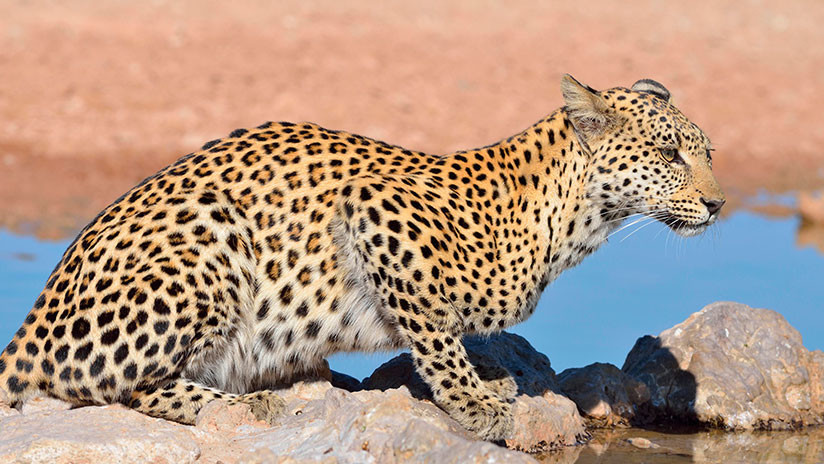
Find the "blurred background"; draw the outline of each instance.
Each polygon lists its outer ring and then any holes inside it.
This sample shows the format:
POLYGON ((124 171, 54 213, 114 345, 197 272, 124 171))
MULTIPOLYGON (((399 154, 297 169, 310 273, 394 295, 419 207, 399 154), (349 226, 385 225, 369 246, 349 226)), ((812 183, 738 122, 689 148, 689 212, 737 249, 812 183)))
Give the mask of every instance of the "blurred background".
MULTIPOLYGON (((716 147, 714 169, 729 199, 720 224, 700 239, 680 240, 658 225, 615 235, 610 245, 550 286, 535 317, 515 329, 550 357, 557 370, 600 360, 620 364, 636 337, 668 328, 711 301, 731 299, 781 312, 803 333, 808 349, 824 348, 821 278, 824 274, 824 90, 824 3, 817 0, 664 2, 652 0, 565 2, 466 0, 379 1, 89 1, 59 2, 0 0, 0 340, 11 338, 69 241, 95 214, 140 180, 209 140, 270 120, 309 121, 386 140, 413 149, 439 153, 485 145, 520 131, 561 105, 559 79, 566 72, 597 89, 630 85, 639 78, 654 78, 668 87, 681 110, 707 132, 716 147)), ((363 377, 385 356, 341 357, 332 366, 363 377)))

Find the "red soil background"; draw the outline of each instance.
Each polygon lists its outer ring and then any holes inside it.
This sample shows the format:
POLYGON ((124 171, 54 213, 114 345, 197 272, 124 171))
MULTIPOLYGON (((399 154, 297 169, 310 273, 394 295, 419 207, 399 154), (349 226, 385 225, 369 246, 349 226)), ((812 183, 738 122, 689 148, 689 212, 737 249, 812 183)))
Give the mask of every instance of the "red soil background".
POLYGON ((361 133, 410 148, 438 153, 484 145, 519 131, 561 105, 558 80, 566 71, 596 88, 628 86, 641 77, 653 78, 668 86, 679 108, 708 133, 716 145, 715 170, 734 207, 748 207, 747 198, 757 192, 813 191, 824 184, 824 3, 818 0, 665 2, 649 0, 566 2, 494 1, 276 1, 88 1, 56 2, 8 0, 0 3, 0 227, 49 239, 69 236, 128 188, 180 156, 239 127, 254 126, 268 120, 313 121, 326 126, 361 133))

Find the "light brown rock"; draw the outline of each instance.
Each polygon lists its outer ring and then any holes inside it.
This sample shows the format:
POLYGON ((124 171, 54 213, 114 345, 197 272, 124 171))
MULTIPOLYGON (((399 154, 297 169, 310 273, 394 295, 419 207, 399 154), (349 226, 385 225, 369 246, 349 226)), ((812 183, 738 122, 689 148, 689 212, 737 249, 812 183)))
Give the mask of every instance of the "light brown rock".
POLYGON ((72 408, 72 404, 50 397, 41 396, 37 397, 31 398, 24 403, 21 409, 22 414, 26 415, 38 413, 47 413, 68 410, 72 408))
POLYGON ((798 194, 798 212, 801 217, 801 222, 799 225, 797 232, 796 244, 801 247, 810 246, 816 247, 822 253, 824 253, 824 191, 819 191, 817 196, 809 192, 802 192, 798 194))
POLYGON ((565 395, 575 402, 588 425, 594 427, 628 426, 635 418, 641 405, 650 400, 649 390, 646 385, 634 379, 612 364, 600 363, 595 363, 582 368, 567 369, 558 375, 558 379, 561 389, 565 395))
POLYGON ((87 407, 64 411, 56 410, 43 411, 3 418, 0 424, 0 462, 53 463, 140 463, 146 462, 176 464, 192 463, 199 457, 200 450, 188 428, 159 419, 154 419, 121 406, 87 407))
POLYGON ((824 225, 824 194, 820 193, 818 195, 808 192, 802 192, 798 194, 798 209, 801 216, 804 221, 821 225, 824 225))
POLYGON ((547 390, 542 396, 532 396, 524 394, 516 396, 513 410, 515 427, 513 435, 505 440, 506 446, 511 449, 519 450, 530 453, 539 453, 584 443, 589 437, 582 419, 575 404, 566 397, 547 390))
POLYGON ((682 422, 696 421, 727 429, 781 429, 824 423, 824 402, 822 398, 822 354, 810 352, 803 347, 800 334, 777 312, 764 309, 754 309, 739 303, 720 302, 711 304, 679 324, 655 337, 647 336, 639 339, 627 358, 622 370, 649 386, 651 397, 649 404, 649 412, 660 420, 670 417, 682 422))
POLYGON ((812 403, 815 404, 824 405, 824 352, 820 350, 817 350, 810 353, 810 368, 809 372, 810 376, 811 396, 812 403))
MULTIPOLYGON (((250 462, 282 462, 279 460, 272 461, 265 450, 258 454, 250 453, 240 441, 245 438, 267 431, 276 435, 278 429, 254 418, 249 407, 243 404, 229 406, 225 401, 213 401, 206 405, 197 416, 196 429, 201 433, 197 434, 196 440, 201 449, 200 461, 209 463, 220 462, 226 463, 245 462, 241 457, 248 455, 250 462)), ((286 401, 284 420, 302 414, 303 409, 310 401, 323 399, 327 391, 333 388, 328 381, 318 380, 297 382, 289 387, 278 390, 278 394, 286 401)), ((287 454, 282 454, 277 458, 288 462, 296 462, 287 454)))
POLYGON ((238 404, 230 405, 226 402, 221 400, 210 401, 199 412, 196 419, 196 427, 207 432, 218 433, 234 432, 240 427, 246 425, 254 427, 265 427, 267 424, 263 421, 257 420, 254 416, 249 405, 245 404, 238 404))
POLYGON ((508 462, 517 463, 536 462, 528 455, 476 440, 445 413, 431 403, 414 399, 405 387, 386 391, 363 391, 351 393, 330 386, 320 398, 316 396, 322 388, 303 386, 292 389, 297 393, 316 397, 307 401, 292 400, 287 393, 281 392, 292 407, 298 406, 275 428, 265 429, 235 437, 232 444, 247 451, 239 462, 270 463, 292 462, 381 463, 434 462, 443 463, 508 462))
POLYGON ((6 417, 15 416, 19 415, 21 412, 13 408, 9 405, 0 397, 0 420, 6 417))
POLYGON ((796 245, 801 248, 809 246, 816 248, 820 253, 824 254, 824 222, 820 223, 814 223, 806 221, 802 221, 798 226, 796 238, 796 245))
POLYGON ((658 448, 659 446, 653 443, 648 439, 641 437, 635 437, 629 438, 627 440, 628 443, 637 448, 644 449, 654 448, 658 448))
POLYGON ((287 413, 274 428, 262 425, 251 417, 245 405, 227 406, 225 402, 212 402, 200 412, 197 422, 195 439, 201 450, 200 461, 231 463, 328 463, 485 462, 535 462, 530 456, 478 440, 433 404, 413 398, 405 387, 385 391, 361 391, 353 393, 333 387, 328 381, 297 382, 287 389, 277 390, 286 402, 287 413))

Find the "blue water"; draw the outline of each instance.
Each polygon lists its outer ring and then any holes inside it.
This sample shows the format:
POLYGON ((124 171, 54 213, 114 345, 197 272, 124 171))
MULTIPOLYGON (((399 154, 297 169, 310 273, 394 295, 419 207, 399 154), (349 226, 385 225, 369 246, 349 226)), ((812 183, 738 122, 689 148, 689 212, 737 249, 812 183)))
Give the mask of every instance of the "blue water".
MULTIPOLYGON (((824 349, 824 285, 824 258, 811 248, 799 248, 794 245, 798 219, 774 220, 743 212, 731 216, 700 237, 683 240, 657 224, 645 227, 627 237, 633 227, 614 235, 606 245, 576 268, 566 272, 547 288, 534 315, 511 331, 526 337, 536 349, 548 355, 556 371, 586 365, 597 361, 620 365, 637 338, 646 334, 656 334, 682 321, 709 302, 727 300, 779 311, 802 335, 807 349, 824 349)), ((10 339, 21 323, 69 241, 45 242, 0 231, 0 346, 10 339)), ((391 352, 373 355, 346 354, 334 356, 330 361, 333 369, 361 378, 367 376, 382 362, 392 357, 391 352)))

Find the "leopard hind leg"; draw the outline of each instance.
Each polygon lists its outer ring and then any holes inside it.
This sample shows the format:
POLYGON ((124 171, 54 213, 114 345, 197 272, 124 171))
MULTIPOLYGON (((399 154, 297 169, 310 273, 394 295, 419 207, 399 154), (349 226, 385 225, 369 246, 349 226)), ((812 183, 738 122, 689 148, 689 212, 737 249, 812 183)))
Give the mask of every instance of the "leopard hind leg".
POLYGON ((245 394, 229 393, 199 384, 193 381, 183 378, 172 380, 161 386, 139 387, 133 391, 127 403, 129 407, 148 415, 187 424, 194 424, 198 413, 207 403, 213 400, 225 400, 230 404, 248 404, 255 417, 272 425, 285 409, 285 401, 269 389, 245 394))

